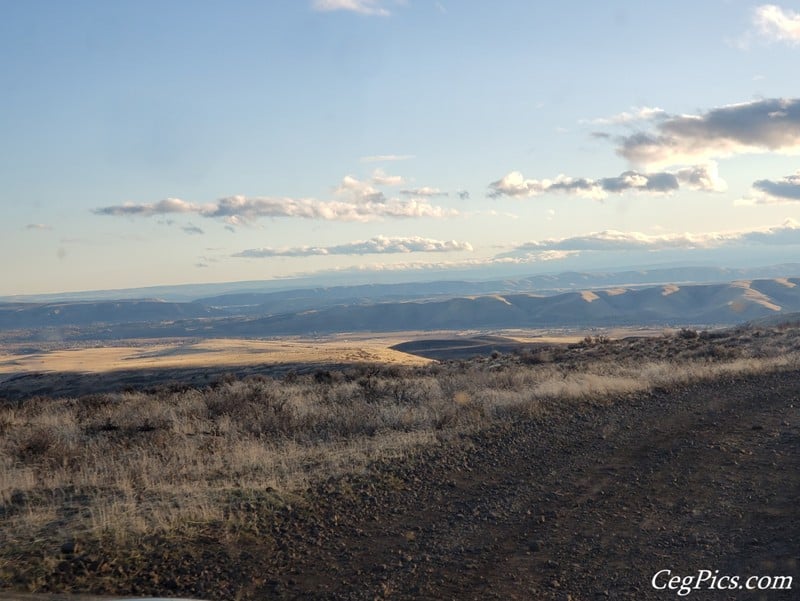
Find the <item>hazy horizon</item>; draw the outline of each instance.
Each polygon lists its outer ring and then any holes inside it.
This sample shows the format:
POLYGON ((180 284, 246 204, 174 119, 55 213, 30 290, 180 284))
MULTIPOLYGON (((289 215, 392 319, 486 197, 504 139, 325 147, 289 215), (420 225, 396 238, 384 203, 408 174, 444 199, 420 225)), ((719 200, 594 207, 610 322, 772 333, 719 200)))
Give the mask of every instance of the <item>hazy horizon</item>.
POLYGON ((411 0, 311 0, 237 4, 58 2, 10 3, 0 29, 1 62, 6 91, 0 101, 4 135, 0 143, 3 219, 0 223, 0 248, 7 260, 0 296, 247 281, 415 281, 466 275, 477 279, 643 265, 704 264, 731 268, 792 262, 800 247, 800 94, 787 77, 800 52, 800 15, 791 7, 730 0, 659 5, 623 2, 546 6, 520 1, 493 3, 411 0))

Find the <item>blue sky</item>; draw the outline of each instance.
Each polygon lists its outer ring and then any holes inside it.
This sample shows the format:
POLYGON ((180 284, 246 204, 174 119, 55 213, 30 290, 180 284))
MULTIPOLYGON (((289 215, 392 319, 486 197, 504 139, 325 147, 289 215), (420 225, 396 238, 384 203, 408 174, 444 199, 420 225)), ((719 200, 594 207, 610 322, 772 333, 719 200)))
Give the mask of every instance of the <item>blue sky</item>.
POLYGON ((337 274, 363 281, 379 275, 407 279, 443 277, 452 269, 481 276, 674 262, 725 264, 797 261, 800 240, 800 82, 794 73, 800 58, 800 6, 720 0, 701 2, 578 2, 378 0, 275 0, 268 2, 30 2, 5 2, 0 27, 0 207, 0 249, 5 259, 0 295, 337 274))

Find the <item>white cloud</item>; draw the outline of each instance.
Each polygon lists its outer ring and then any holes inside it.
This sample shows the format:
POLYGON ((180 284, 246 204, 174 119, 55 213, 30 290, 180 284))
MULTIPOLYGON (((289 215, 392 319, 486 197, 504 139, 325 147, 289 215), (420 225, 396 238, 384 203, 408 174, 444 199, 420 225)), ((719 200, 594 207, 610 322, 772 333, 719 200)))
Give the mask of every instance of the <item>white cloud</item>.
POLYGON ((522 265, 562 260, 592 252, 681 250, 727 248, 734 247, 742 248, 765 245, 782 246, 800 246, 800 222, 789 219, 779 226, 739 231, 650 235, 638 232, 625 232, 610 230, 590 233, 586 235, 529 242, 494 256, 456 260, 422 261, 413 261, 397 263, 373 263, 332 269, 327 272, 442 271, 456 269, 465 269, 498 265, 522 265))
POLYGON ((800 44, 800 14, 791 10, 784 9, 776 5, 763 5, 755 8, 754 22, 760 33, 771 40, 786 42, 793 44, 800 44))
POLYGON ((26 225, 26 229, 31 230, 38 230, 43 231, 52 230, 52 226, 47 224, 39 223, 31 223, 26 225))
POLYGON ((788 220, 779 226, 750 230, 726 232, 686 233, 650 235, 639 232, 624 232, 613 230, 595 232, 580 236, 529 242, 521 245, 510 251, 498 255, 498 257, 523 257, 530 252, 557 251, 653 251, 673 249, 681 249, 716 248, 726 246, 745 246, 753 244, 794 245, 800 244, 800 223, 788 220))
POLYGON ((542 251, 529 253, 525 256, 515 257, 490 257, 456 260, 420 261, 411 261, 395 263, 374 263, 355 265, 308 273, 296 273, 291 276, 296 277, 306 275, 326 273, 371 272, 429 271, 443 271, 484 267, 495 265, 522 265, 561 260, 580 254, 576 251, 542 251))
POLYGON ((312 8, 317 11, 323 12, 338 11, 348 11, 366 15, 384 16, 388 16, 392 13, 382 5, 387 4, 379 0, 314 0, 312 4, 312 8))
POLYGON ((657 107, 633 107, 630 112, 624 112, 605 118, 596 118, 588 121, 588 123, 606 125, 618 125, 641 121, 651 120, 666 115, 665 111, 657 107))
MULTIPOLYGON (((229 196, 204 205, 197 204, 176 198, 170 198, 154 203, 128 203, 97 208, 93 212, 97 215, 143 217, 180 213, 189 213, 208 218, 217 218, 223 220, 229 229, 251 223, 261 218, 285 217, 323 220, 364 222, 387 218, 453 217, 459 214, 457 210, 431 205, 426 196, 443 195, 434 189, 422 189, 422 198, 402 199, 397 197, 389 198, 374 185, 395 186, 404 183, 403 177, 390 175, 377 168, 369 181, 363 181, 351 175, 345 176, 334 191, 335 200, 325 201, 310 198, 229 196)), ((201 233, 200 228, 193 226, 183 229, 188 233, 201 233)))
POLYGON ((493 197, 507 196, 520 198, 537 196, 549 191, 561 191, 597 200, 603 199, 607 196, 600 186, 591 180, 570 178, 560 174, 555 180, 543 179, 544 180, 526 179, 520 171, 512 171, 489 185, 490 191, 488 196, 493 197))
POLYGON ((680 183, 694 190, 717 192, 723 192, 727 190, 727 183, 719 177, 718 166, 715 161, 711 161, 701 165, 696 165, 680 169, 674 173, 680 183))
POLYGON ((387 217, 400 218, 423 217, 447 217, 456 215, 457 211, 445 209, 422 201, 391 199, 384 199, 382 195, 374 200, 360 199, 356 202, 332 201, 320 201, 315 199, 269 198, 253 198, 238 196, 221 199, 214 210, 203 213, 204 216, 228 218, 230 225, 240 225, 244 222, 249 222, 261 217, 294 217, 335 221, 351 221, 364 222, 387 217))
POLYGON ((245 250, 235 254, 236 257, 260 258, 271 257, 295 257, 343 255, 388 254, 400 254, 426 252, 439 252, 472 251, 472 246, 467 242, 462 242, 454 240, 445 241, 419 237, 392 237, 378 236, 371 239, 332 246, 324 247, 305 246, 286 248, 273 248, 269 247, 245 250))
POLYGON ((672 116, 659 121, 654 132, 639 132, 622 138, 617 153, 634 164, 661 168, 671 165, 690 165, 707 162, 712 159, 732 156, 739 154, 773 152, 785 154, 800 154, 800 98, 759 100, 712 109, 704 114, 672 116))
POLYGON ((148 216, 172 213, 193 213, 206 218, 220 218, 230 226, 239 226, 253 222, 260 218, 284 217, 338 221, 366 222, 384 218, 418 218, 423 217, 440 218, 457 216, 459 211, 432 205, 424 200, 415 199, 403 200, 395 198, 387 199, 380 193, 370 192, 368 187, 354 178, 345 178, 341 192, 350 196, 351 200, 341 201, 324 201, 308 198, 303 199, 287 198, 232 196, 220 199, 213 203, 205 205, 198 205, 178 199, 170 199, 150 204, 125 204, 94 209, 95 214, 117 216, 148 216))
POLYGON ((359 180, 349 175, 344 177, 342 181, 335 191, 336 196, 348 198, 352 202, 358 203, 373 202, 381 202, 385 200, 384 194, 372 186, 370 183, 359 180))
POLYGON ((553 180, 545 179, 541 180, 527 179, 519 171, 513 171, 489 185, 490 190, 488 195, 494 198, 504 196, 522 198, 538 196, 547 193, 559 192, 596 200, 603 200, 611 193, 621 194, 628 191, 658 193, 667 193, 677 190, 681 181, 696 189, 713 189, 702 186, 720 186, 721 182, 716 174, 715 165, 693 167, 684 173, 659 172, 655 173, 641 173, 634 171, 626 171, 618 176, 597 179, 575 178, 560 175, 553 180))
POLYGON ((385 186, 392 186, 390 187, 399 186, 405 184, 405 180, 402 176, 396 175, 388 175, 381 169, 374 169, 371 179, 372 185, 385 186))

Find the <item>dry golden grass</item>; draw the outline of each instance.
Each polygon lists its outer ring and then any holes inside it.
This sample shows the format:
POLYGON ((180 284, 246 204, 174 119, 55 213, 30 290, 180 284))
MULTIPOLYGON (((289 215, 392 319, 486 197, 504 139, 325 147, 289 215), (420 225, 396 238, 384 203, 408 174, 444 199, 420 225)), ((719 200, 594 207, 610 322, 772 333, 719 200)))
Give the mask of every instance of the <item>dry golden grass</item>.
MULTIPOLYGON (((317 479, 360 471, 374 459, 400 456, 452 434, 481 428, 505 416, 545 414, 554 403, 569 402, 576 411, 584 400, 621 398, 628 394, 704 379, 798 367, 800 363, 800 330, 785 330, 769 335, 751 332, 718 339, 687 331, 658 339, 613 342, 604 337, 588 338, 569 349, 464 362, 417 366, 360 366, 341 371, 274 379, 258 376, 243 380, 228 380, 200 389, 111 393, 75 398, 36 398, 0 405, 0 516, 3 520, 0 547, 13 550, 36 540, 61 540, 85 534, 124 537, 143 532, 171 531, 213 521, 234 526, 238 515, 231 509, 234 500, 272 490, 279 504, 317 479)), ((236 349, 234 342, 213 348, 236 349)))
POLYGON ((276 340, 214 339, 170 342, 166 344, 161 341, 125 341, 125 346, 102 346, 86 348, 58 348, 35 353, 11 352, 0 353, 0 373, 49 372, 99 372, 156 368, 173 368, 239 366, 258 364, 304 363, 353 363, 366 362, 407 365, 425 365, 429 360, 390 349, 391 345, 402 340, 398 337, 349 338, 337 337, 323 340, 296 339, 276 340))
MULTIPOLYGON (((412 339, 466 337, 481 334, 477 331, 449 332, 406 332, 391 333, 349 333, 317 338, 290 337, 275 340, 221 339, 126 340, 107 345, 94 343, 44 344, 33 353, 29 344, 10 345, 0 349, 0 375, 36 372, 86 372, 95 373, 122 370, 242 366, 261 364, 311 363, 373 363, 414 366, 427 364, 431 360, 391 349, 393 345, 412 339)), ((498 334, 520 342, 565 344, 581 341, 590 332, 563 329, 559 330, 501 330, 498 334)), ((626 336, 650 336, 663 334, 664 328, 612 328, 604 334, 612 340, 626 336)))

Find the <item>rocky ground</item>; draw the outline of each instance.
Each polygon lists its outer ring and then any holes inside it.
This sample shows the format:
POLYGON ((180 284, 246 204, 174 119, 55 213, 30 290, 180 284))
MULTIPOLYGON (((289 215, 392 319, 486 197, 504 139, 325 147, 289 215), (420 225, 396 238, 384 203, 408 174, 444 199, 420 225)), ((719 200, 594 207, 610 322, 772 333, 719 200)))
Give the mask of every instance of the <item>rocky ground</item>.
POLYGON ((55 550, 52 557, 18 557, 19 566, 38 561, 43 567, 35 578, 4 565, 5 589, 197 597, 208 599, 634 599, 638 600, 679 598, 676 590, 653 590, 650 579, 662 569, 681 576, 697 575, 699 570, 719 571, 718 576, 793 576, 792 591, 692 590, 689 599, 798 599, 800 584, 800 371, 781 372, 701 383, 596 403, 553 401, 543 415, 507 417, 483 432, 457 436, 402 462, 375 464, 367 474, 321 483, 292 498, 270 494, 241 500, 242 532, 216 532, 207 528, 169 537, 144 538, 129 546, 88 542, 55 550))

